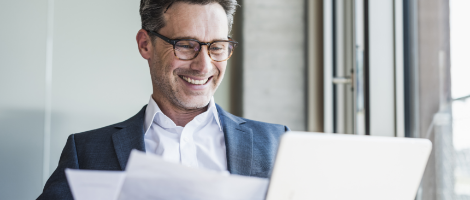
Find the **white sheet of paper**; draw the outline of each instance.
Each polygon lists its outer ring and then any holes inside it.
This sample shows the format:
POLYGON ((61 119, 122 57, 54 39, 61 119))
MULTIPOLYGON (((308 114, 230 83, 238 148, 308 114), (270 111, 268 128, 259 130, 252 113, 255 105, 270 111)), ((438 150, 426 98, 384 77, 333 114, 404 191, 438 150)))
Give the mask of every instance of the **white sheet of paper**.
POLYGON ((133 149, 126 170, 126 177, 121 189, 118 200, 133 200, 137 199, 142 200, 188 200, 186 199, 196 200, 264 200, 268 185, 268 179, 233 175, 225 175, 220 172, 206 170, 187 167, 177 163, 173 163, 166 161, 159 157, 154 155, 149 155, 133 149))
POLYGON ((67 179, 73 196, 75 200, 116 200, 118 196, 121 187, 125 178, 125 172, 121 171, 114 171, 92 170, 88 170, 66 169, 65 171, 67 179))

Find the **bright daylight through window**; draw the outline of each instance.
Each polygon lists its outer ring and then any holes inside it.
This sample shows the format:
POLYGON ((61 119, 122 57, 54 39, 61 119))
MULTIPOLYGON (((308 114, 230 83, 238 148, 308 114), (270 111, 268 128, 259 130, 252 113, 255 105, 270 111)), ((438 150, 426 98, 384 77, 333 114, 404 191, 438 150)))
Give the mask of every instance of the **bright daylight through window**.
POLYGON ((470 28, 468 25, 468 20, 470 17, 468 10, 470 7, 470 1, 466 0, 451 0, 450 3, 451 47, 451 72, 452 80, 453 114, 453 141, 455 152, 455 194, 458 199, 470 199, 470 77, 470 59, 469 55, 470 39, 470 28))

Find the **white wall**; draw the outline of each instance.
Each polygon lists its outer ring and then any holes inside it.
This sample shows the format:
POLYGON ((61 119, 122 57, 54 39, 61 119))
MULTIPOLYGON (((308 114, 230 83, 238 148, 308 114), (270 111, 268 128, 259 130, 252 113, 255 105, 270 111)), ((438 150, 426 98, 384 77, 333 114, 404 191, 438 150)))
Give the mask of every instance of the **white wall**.
POLYGON ((149 71, 147 62, 140 56, 135 39, 135 35, 140 28, 139 1, 119 0, 84 0, 80 1, 64 0, 55 2, 54 25, 54 33, 52 97, 51 150, 51 161, 50 170, 55 169, 62 149, 69 134, 98 128, 125 120, 139 111, 148 101, 152 92, 149 71))
POLYGON ((0 199, 35 199, 41 190, 42 184, 43 132, 44 128, 45 78, 46 18, 47 6, 46 1, 24 0, 26 1, 0 1, 0 132, 0 199))
MULTIPOLYGON (((47 177, 52 173, 56 166, 68 135, 101 127, 127 119, 139 111, 148 101, 151 94, 151 82, 147 63, 139 54, 135 40, 135 36, 140 27, 139 0, 84 0, 80 1, 62 0, 54 1, 53 20, 53 34, 52 63, 52 84, 50 88, 51 122, 50 159, 47 177)), ((43 186, 43 153, 45 148, 43 144, 46 111, 46 44, 48 21, 48 1, 0 1, 0 8, 0 105, 0 199, 34 199, 41 193, 43 186)))

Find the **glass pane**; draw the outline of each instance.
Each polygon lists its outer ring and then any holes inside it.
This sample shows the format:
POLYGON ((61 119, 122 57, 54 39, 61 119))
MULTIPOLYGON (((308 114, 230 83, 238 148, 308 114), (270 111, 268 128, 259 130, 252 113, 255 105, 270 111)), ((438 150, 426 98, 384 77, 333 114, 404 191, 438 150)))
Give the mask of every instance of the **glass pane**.
POLYGON ((210 54, 212 59, 218 61, 224 60, 227 59, 230 54, 233 47, 231 43, 229 42, 214 42, 210 47, 210 54))
POLYGON ((470 73, 470 61, 468 55, 468 48, 470 45, 470 29, 468 29, 468 20, 470 16, 468 9, 470 6, 470 1, 466 0, 451 0, 450 3, 451 47, 451 57, 452 95, 454 99, 460 99, 453 102, 453 142, 455 150, 455 169, 454 173, 455 181, 455 185, 454 189, 457 200, 470 199, 470 98, 467 97, 470 95, 470 80, 468 77, 470 73))
POLYGON ((198 43, 194 41, 182 40, 184 41, 180 41, 175 44, 175 52, 177 57, 181 59, 192 59, 196 53, 197 52, 199 51, 200 47, 199 43, 198 43))

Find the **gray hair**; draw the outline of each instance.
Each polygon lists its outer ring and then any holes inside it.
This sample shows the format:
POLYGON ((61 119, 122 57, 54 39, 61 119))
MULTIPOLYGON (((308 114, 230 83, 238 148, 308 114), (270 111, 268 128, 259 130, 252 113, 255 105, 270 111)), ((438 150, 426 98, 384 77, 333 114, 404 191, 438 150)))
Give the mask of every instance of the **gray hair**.
POLYGON ((149 31, 153 31, 157 32, 166 25, 163 15, 166 11, 173 3, 180 2, 191 4, 206 5, 212 3, 219 3, 223 8, 227 16, 229 33, 230 33, 232 27, 233 21, 233 16, 235 12, 238 5, 236 0, 141 0, 139 13, 141 17, 142 29, 149 31))

